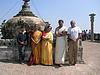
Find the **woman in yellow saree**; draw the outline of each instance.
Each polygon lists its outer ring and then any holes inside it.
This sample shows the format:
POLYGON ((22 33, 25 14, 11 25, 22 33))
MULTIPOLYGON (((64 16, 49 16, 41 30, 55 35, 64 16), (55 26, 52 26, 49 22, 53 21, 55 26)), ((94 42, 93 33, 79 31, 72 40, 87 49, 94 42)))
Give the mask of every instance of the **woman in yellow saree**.
POLYGON ((38 28, 39 27, 35 26, 35 30, 31 36, 31 43, 32 51, 30 56, 28 65, 36 64, 40 64, 41 60, 41 53, 40 55, 41 51, 40 48, 41 50, 41 40, 42 32, 38 30, 38 28))
POLYGON ((53 36, 52 32, 50 32, 52 28, 53 27, 49 26, 44 30, 46 31, 42 33, 42 52, 41 57, 42 55, 41 59, 41 63, 45 65, 52 65, 53 64, 52 51, 52 46, 53 40, 53 36))

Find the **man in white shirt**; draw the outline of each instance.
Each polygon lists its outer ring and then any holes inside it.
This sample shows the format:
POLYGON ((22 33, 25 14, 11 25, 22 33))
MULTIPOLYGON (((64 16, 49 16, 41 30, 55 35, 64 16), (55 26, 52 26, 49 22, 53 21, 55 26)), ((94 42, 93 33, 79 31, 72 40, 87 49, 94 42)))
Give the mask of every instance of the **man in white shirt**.
POLYGON ((73 19, 70 23, 71 25, 72 26, 68 28, 69 40, 69 65, 75 65, 77 61, 77 57, 78 45, 78 41, 81 37, 81 33, 82 33, 81 29, 74 24, 76 24, 74 20, 73 19))

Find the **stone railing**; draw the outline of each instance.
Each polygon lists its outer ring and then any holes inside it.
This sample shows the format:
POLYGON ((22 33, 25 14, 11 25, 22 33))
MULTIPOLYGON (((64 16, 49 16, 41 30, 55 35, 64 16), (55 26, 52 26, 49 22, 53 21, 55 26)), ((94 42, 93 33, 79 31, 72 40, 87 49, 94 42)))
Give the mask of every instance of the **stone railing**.
MULTIPOLYGON (((1 39, 0 42, 0 60, 18 60, 19 53, 18 50, 18 46, 16 40, 12 39, 1 39)), ((26 54, 25 58, 26 56, 25 60, 27 60, 30 54, 31 50, 32 49, 28 46, 27 46, 26 50, 26 54)))
MULTIPOLYGON (((15 61, 15 60, 18 60, 19 52, 18 52, 18 46, 16 40, 13 39, 2 39, 2 40, 0 40, 0 60, 12 60, 15 61)), ((78 63, 83 63, 83 46, 82 46, 82 40, 81 39, 79 40, 79 50, 78 51, 77 61, 78 63)), ((29 57, 31 52, 31 47, 29 46, 26 47, 26 52, 25 53, 26 53, 25 60, 28 60, 29 57)), ((66 57, 66 59, 68 61, 68 56, 66 57)), ((53 52, 53 57, 54 57, 54 52, 53 52)), ((53 49, 55 49, 54 47, 53 49)), ((52 50, 55 51, 55 50, 52 50)), ((55 43, 54 43, 55 44, 55 43)), ((68 52, 67 53, 68 53, 68 52)), ((68 55, 68 54, 67 54, 68 55)))

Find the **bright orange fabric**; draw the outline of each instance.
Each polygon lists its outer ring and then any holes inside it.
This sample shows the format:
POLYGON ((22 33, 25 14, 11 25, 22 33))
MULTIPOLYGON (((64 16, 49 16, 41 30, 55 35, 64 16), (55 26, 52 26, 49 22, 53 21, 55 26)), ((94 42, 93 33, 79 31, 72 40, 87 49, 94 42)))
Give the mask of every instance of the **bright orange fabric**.
POLYGON ((33 60, 34 60, 33 63, 36 64, 40 64, 41 60, 40 62, 41 58, 41 53, 40 55, 41 51, 41 44, 40 39, 41 41, 42 32, 38 31, 35 31, 34 34, 33 34, 31 39, 33 40, 31 41, 32 43, 31 42, 32 48, 33 60))

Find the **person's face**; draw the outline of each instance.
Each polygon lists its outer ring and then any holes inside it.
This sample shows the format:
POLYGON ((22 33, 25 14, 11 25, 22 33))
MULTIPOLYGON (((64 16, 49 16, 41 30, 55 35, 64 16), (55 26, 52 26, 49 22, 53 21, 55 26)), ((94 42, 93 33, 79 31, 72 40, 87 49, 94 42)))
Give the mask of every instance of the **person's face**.
POLYGON ((47 27, 47 32, 50 32, 52 28, 50 26, 48 29, 47 27))
POLYGON ((35 27, 35 30, 38 30, 39 28, 39 26, 37 24, 35 27))
POLYGON ((24 32, 25 30, 25 28, 23 28, 22 27, 21 32, 24 32))
POLYGON ((32 34, 35 30, 33 27, 31 30, 32 34))
POLYGON ((71 22, 70 23, 72 28, 75 27, 75 22, 73 21, 71 22))
POLYGON ((60 27, 64 26, 63 25, 63 22, 61 21, 59 22, 58 22, 60 27))

